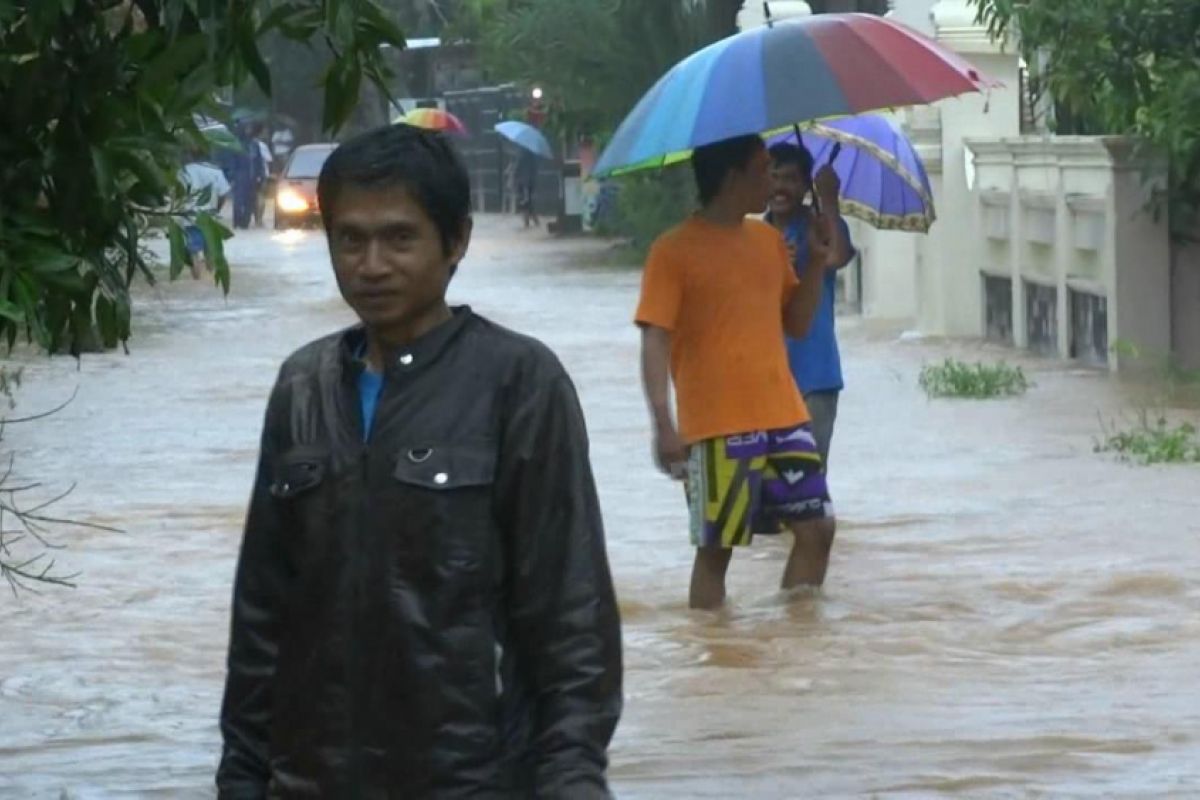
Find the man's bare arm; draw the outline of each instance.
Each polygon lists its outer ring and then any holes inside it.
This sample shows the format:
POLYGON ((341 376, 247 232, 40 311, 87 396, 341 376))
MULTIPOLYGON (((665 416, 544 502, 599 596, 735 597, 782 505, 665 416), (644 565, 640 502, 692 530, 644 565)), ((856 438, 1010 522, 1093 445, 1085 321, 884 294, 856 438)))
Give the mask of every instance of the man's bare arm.
POLYGON ((642 377, 645 394, 653 425, 655 460, 660 470, 669 474, 680 464, 686 462, 686 449, 678 434, 670 408, 670 363, 671 333, 665 329, 650 325, 642 325, 642 377))

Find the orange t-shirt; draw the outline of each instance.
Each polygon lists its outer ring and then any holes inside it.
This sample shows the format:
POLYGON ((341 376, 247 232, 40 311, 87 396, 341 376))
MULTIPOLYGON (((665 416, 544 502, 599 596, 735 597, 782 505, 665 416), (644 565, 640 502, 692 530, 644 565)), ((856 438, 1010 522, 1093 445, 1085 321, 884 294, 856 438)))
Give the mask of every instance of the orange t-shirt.
POLYGON ((729 435, 793 427, 811 419, 789 368, 783 326, 783 309, 798 284, 783 237, 767 223, 749 219, 738 227, 725 227, 694 217, 661 236, 652 246, 643 274, 641 297, 635 319, 638 324, 658 327, 671 332, 671 370, 674 383, 680 436, 688 443, 729 435))

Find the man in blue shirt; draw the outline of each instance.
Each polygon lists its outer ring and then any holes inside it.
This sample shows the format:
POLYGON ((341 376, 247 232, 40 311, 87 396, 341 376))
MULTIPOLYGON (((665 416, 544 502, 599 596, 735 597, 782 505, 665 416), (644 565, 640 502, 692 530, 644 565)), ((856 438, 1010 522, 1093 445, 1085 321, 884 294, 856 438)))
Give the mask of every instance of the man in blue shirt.
POLYGON ((790 367, 812 417, 812 429, 826 470, 843 379, 835 328, 836 270, 846 266, 855 255, 847 224, 838 212, 839 179, 832 167, 826 163, 813 177, 813 157, 802 144, 782 143, 771 148, 772 164, 772 190, 768 220, 783 233, 788 242, 797 272, 801 271, 807 262, 807 233, 816 218, 814 207, 804 202, 811 192, 831 227, 832 269, 826 272, 822 296, 808 334, 802 339, 787 339, 790 367))

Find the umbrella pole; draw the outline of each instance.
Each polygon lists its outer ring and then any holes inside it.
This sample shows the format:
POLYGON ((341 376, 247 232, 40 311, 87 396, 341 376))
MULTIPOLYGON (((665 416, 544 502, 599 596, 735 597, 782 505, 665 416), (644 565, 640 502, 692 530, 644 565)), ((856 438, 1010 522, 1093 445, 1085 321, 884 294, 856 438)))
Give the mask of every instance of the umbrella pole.
MULTIPOLYGON (((811 170, 808 179, 814 210, 819 214, 821 213, 820 202, 813 183, 814 175, 811 170)), ((793 123, 793 129, 798 147, 804 147, 801 130, 798 123, 793 123)), ((768 5, 764 1, 764 6, 768 5)))

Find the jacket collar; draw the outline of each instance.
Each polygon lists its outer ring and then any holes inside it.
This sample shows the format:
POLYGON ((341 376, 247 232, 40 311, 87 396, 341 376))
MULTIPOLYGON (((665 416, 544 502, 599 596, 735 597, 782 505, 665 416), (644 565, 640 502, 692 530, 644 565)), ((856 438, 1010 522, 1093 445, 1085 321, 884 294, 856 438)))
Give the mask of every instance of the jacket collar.
MULTIPOLYGON (((390 364, 385 365, 384 379, 397 375, 414 374, 435 363, 441 355, 454 341, 475 315, 469 306, 451 306, 451 318, 440 324, 420 337, 398 352, 390 364)), ((343 375, 355 381, 365 368, 366 328, 360 324, 345 331, 340 339, 339 352, 343 375)))

